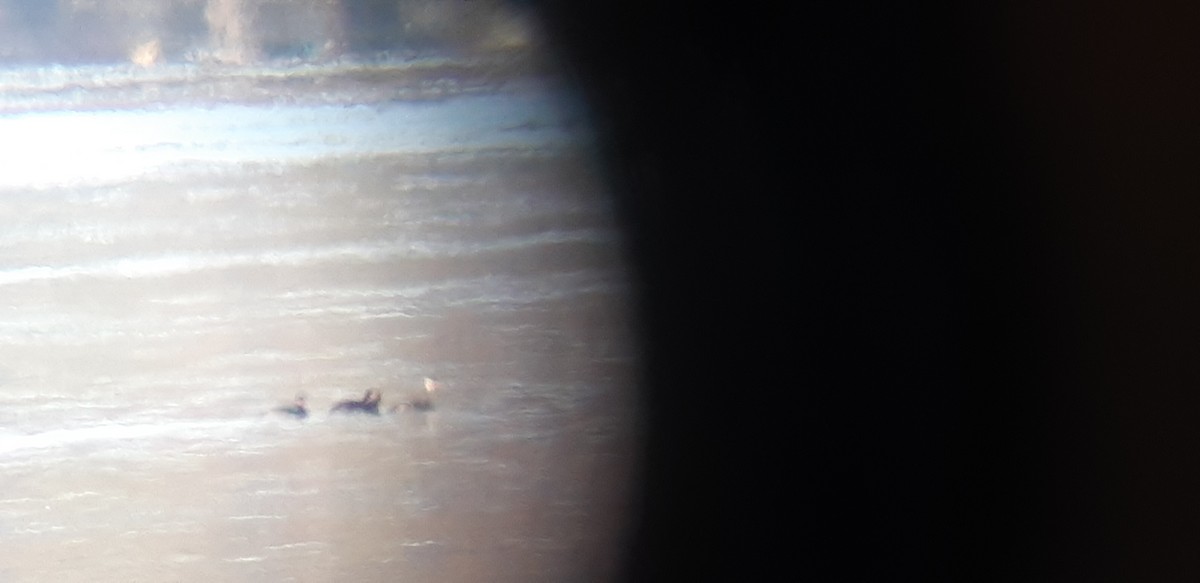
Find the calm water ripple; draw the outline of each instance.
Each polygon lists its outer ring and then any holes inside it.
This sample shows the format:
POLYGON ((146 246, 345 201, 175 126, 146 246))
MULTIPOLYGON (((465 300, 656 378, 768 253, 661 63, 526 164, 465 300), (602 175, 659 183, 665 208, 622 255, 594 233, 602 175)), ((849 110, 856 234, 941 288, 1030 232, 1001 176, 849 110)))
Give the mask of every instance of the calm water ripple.
MULTIPOLYGON (((0 183, 0 347, 0 468, 7 482, 0 504, 0 580, 175 581, 221 580, 496 581, 604 580, 616 565, 632 480, 634 347, 628 313, 629 291, 617 232, 577 104, 561 89, 480 84, 434 101, 380 100, 377 80, 353 103, 354 87, 294 103, 182 103, 126 108, 65 108, 45 88, 84 79, 92 91, 109 91, 132 70, 0 71, 0 86, 26 88, 0 105, 25 112, 0 116, 0 155, 8 162, 0 183), (346 418, 328 413, 333 403, 378 388, 384 411, 421 392, 424 375, 441 381, 433 412, 346 418), (303 421, 270 412, 303 392, 312 413, 303 421)), ((241 69, 238 83, 273 82, 292 72, 263 68, 241 69)), ((137 79, 142 85, 189 73, 176 67, 137 79)))

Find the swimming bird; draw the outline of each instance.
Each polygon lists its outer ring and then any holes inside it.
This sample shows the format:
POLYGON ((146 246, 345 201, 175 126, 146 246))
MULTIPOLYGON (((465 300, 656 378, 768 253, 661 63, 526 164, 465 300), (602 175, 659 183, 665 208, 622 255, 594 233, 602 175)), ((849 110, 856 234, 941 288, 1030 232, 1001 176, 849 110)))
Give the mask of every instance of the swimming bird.
POLYGON ((346 400, 336 403, 330 412, 361 413, 375 415, 379 415, 379 403, 381 399, 381 395, 379 391, 375 389, 368 389, 361 400, 346 400))
POLYGON ((416 396, 402 403, 391 408, 389 412, 396 412, 400 410, 426 411, 430 411, 434 409, 434 404, 432 398, 435 391, 442 387, 438 381, 426 376, 424 380, 425 393, 416 396))
POLYGON ((304 395, 297 395, 294 400, 293 404, 290 406, 282 406, 274 409, 274 411, 292 416, 301 419, 306 418, 308 414, 304 395))

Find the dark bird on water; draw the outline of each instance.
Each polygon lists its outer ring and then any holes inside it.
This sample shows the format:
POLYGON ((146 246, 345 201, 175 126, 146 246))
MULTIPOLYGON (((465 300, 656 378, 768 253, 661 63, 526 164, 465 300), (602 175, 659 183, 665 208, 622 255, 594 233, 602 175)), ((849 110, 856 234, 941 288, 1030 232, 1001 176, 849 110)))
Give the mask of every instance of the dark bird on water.
POLYGON ((330 413, 344 412, 342 413, 361 413, 375 415, 379 415, 379 404, 381 397, 380 391, 374 389, 368 389, 361 400, 346 400, 336 403, 330 413))
POLYGON ((284 406, 276 408, 274 411, 301 419, 308 417, 308 411, 306 405, 306 398, 302 395, 297 395, 294 400, 293 404, 290 406, 284 406))

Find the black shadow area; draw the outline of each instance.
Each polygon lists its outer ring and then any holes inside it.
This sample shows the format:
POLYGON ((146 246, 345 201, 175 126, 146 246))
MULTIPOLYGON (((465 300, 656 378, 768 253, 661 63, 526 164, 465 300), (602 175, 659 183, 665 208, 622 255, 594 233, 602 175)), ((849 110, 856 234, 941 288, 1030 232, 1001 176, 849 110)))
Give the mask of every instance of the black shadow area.
POLYGON ((1194 550, 1200 539, 1200 465, 1194 463, 1200 438, 1200 309, 1200 202, 1196 54, 1188 32, 1200 25, 1200 12, 1181 4, 1138 8, 1079 2, 1015 2, 993 9, 901 3, 806 3, 780 10, 748 5, 679 8, 658 3, 611 2, 590 6, 550 0, 538 3, 569 66, 593 105, 639 284, 649 430, 643 494, 627 568, 629 580, 736 580, 772 572, 797 580, 1172 580, 1200 574, 1194 550))

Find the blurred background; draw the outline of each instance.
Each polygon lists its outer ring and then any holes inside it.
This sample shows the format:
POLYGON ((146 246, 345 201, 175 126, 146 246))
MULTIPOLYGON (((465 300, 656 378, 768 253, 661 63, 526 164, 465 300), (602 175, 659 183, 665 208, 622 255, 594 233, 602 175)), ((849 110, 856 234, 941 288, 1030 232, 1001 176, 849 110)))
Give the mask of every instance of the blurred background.
POLYGON ((484 0, 464 2, 440 2, 428 0, 121 0, 6 0, 0 6, 0 63, 58 62, 67 64, 129 61, 148 66, 161 61, 246 63, 267 59, 326 60, 349 54, 374 55, 436 51, 466 52, 523 48, 536 41, 537 26, 530 9, 518 3, 484 0))

